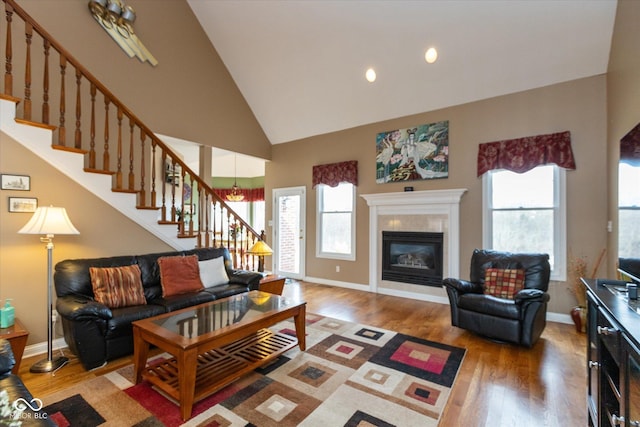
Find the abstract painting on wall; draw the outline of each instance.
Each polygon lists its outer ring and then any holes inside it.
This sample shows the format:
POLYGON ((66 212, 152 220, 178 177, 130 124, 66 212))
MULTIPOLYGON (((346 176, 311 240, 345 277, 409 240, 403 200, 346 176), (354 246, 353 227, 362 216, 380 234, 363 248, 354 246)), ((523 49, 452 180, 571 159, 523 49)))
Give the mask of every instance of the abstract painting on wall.
POLYGON ((393 130, 376 134, 376 183, 399 182, 418 180, 448 178, 448 158, 449 148, 448 139, 449 121, 443 121, 430 124, 425 124, 410 128, 393 130))

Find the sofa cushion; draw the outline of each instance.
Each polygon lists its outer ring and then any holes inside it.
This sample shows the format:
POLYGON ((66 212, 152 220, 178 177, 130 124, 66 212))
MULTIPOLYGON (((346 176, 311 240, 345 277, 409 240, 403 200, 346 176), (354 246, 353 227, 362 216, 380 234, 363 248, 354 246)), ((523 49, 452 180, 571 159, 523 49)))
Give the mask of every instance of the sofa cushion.
POLYGON ((498 298, 491 296, 479 294, 461 294, 457 305, 461 309, 481 315, 486 315, 490 317, 496 317, 516 320, 520 320, 520 310, 518 306, 513 300, 498 298))
POLYGON ((512 269, 486 268, 485 285, 485 293, 500 298, 513 299, 515 294, 524 288, 524 279, 525 275, 523 269, 512 269))
POLYGON ((197 254, 188 256, 178 256, 162 257, 158 258, 158 262, 160 270, 161 282, 164 297, 200 291, 204 288, 200 277, 197 254))
POLYGON ((160 306, 167 312, 169 312, 215 300, 215 296, 208 292, 193 292, 192 293, 175 295, 167 297, 158 298, 148 303, 160 306))
POLYGON ((126 266, 136 264, 134 256, 115 256, 117 257, 86 259, 81 259, 65 260, 57 263, 55 267, 54 279, 57 298, 68 295, 74 296, 79 295, 85 296, 89 298, 93 297, 93 293, 91 279, 89 271, 89 267, 113 267, 126 266))
POLYGON ((202 283, 205 288, 229 283, 229 277, 227 273, 223 257, 221 256, 210 260, 198 261, 200 278, 202 283))
POLYGON ((89 270, 94 296, 96 300, 110 308, 116 308, 147 304, 144 295, 141 278, 141 272, 138 265, 129 265, 131 266, 113 267, 90 267, 89 270))
POLYGON ((239 284, 224 284, 205 288, 206 292, 211 294, 217 299, 225 298, 231 296, 236 295, 240 293, 248 292, 249 288, 245 285, 239 284))

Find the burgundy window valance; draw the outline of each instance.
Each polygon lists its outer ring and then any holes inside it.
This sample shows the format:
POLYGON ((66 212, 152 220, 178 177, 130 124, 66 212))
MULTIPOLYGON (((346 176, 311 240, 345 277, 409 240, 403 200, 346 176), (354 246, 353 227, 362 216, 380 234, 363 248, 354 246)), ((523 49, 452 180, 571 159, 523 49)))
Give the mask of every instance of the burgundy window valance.
POLYGON ((528 171, 538 166, 548 164, 555 164, 566 169, 576 169, 575 162, 572 151, 570 131, 557 133, 479 144, 477 164, 477 173, 478 177, 491 170, 504 169, 519 173, 528 171))
POLYGON ((350 183, 357 187, 357 161, 346 161, 337 163, 313 166, 313 177, 312 188, 315 188, 319 184, 324 184, 331 187, 335 187, 342 182, 350 183))
POLYGON ((620 162, 627 163, 636 166, 640 166, 640 124, 638 124, 621 139, 620 146, 620 162))
MULTIPOLYGON (((244 202, 253 202, 264 201, 264 188, 246 189, 240 188, 239 192, 244 195, 244 202)), ((219 196, 227 201, 226 196, 232 192, 232 189, 223 189, 217 188, 213 190, 219 196)))

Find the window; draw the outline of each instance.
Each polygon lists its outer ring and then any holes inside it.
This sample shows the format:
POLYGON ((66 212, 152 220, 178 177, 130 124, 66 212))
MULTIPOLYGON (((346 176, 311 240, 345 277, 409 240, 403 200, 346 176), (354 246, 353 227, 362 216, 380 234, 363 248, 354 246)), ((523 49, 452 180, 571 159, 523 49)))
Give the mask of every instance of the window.
POLYGON ((618 201, 619 210, 618 217, 618 256, 624 258, 632 258, 637 257, 640 253, 640 193, 638 189, 640 185, 640 166, 635 166, 625 163, 620 163, 619 167, 618 192, 619 192, 618 201))
POLYGON ((521 174, 503 170, 495 170, 485 174, 483 180, 483 241, 484 247, 496 250, 515 252, 540 252, 549 254, 551 267, 551 280, 566 280, 566 225, 565 170, 555 165, 543 165, 521 174))
POLYGON ((227 201, 227 205, 245 221, 250 224, 255 231, 259 233, 265 229, 265 202, 261 201, 247 202, 243 201, 239 202, 231 202, 227 201))
POLYGON ((341 183, 336 187, 332 187, 322 184, 317 185, 317 220, 316 253, 317 257, 350 260, 355 260, 355 186, 349 183, 341 183))

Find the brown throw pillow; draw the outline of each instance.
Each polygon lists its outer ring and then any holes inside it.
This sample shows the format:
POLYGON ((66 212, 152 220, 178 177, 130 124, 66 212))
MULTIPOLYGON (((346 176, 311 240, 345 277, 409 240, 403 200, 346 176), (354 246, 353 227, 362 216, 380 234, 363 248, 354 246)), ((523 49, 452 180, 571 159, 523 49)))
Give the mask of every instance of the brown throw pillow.
POLYGON ((141 272, 138 265, 132 265, 128 266, 99 268, 91 266, 89 270, 95 299, 110 308, 115 308, 142 305, 146 304, 141 278, 141 272))
POLYGON ((197 255, 191 255, 189 256, 183 256, 161 257, 158 260, 160 270, 161 282, 164 297, 199 291, 203 289, 203 285, 199 273, 198 259, 197 255))
POLYGON ((515 294, 524 288, 524 283, 525 273, 523 269, 509 269, 487 268, 485 276, 485 293, 491 295, 501 298, 513 299, 515 294))

